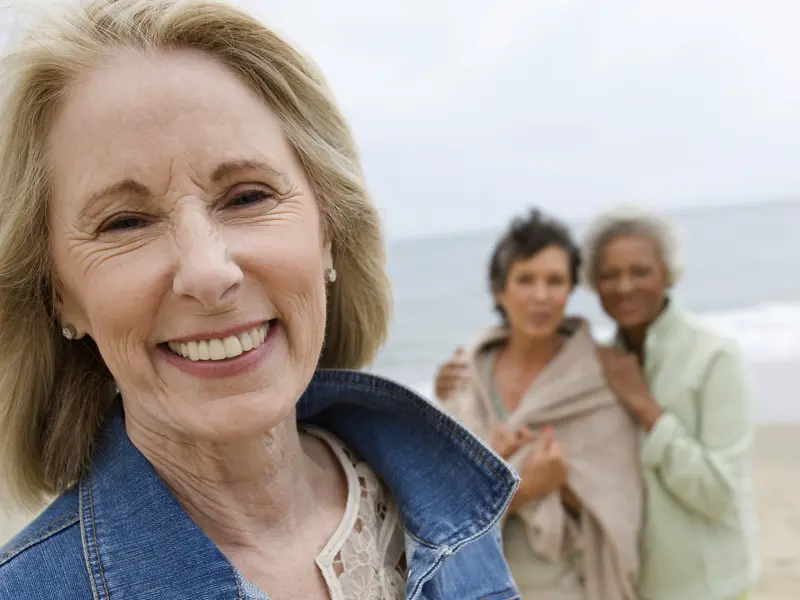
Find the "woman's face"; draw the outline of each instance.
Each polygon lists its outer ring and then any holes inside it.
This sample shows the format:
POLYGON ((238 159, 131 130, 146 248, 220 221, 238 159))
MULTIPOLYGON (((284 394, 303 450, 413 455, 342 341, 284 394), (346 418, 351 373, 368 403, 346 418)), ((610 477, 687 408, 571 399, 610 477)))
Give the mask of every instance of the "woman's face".
POLYGON ((565 309, 572 290, 570 263, 569 255, 565 250, 557 246, 549 246, 531 257, 515 261, 511 266, 504 289, 496 295, 496 301, 504 309, 511 329, 531 339, 545 338, 555 335, 563 319, 565 309))
POLYGON ((600 258, 596 288, 605 311, 622 329, 630 329, 649 325, 657 318, 663 306, 668 288, 668 277, 666 268, 663 262, 658 244, 651 237, 640 235, 622 235, 611 240, 604 249, 600 258))
POLYGON ((52 253, 59 282, 60 318, 92 338, 121 390, 127 417, 170 436, 224 440, 268 430, 289 416, 314 372, 324 338, 326 295, 323 271, 331 265, 331 253, 322 231, 318 207, 303 170, 272 111, 230 71, 199 52, 179 51, 144 56, 130 51, 85 74, 71 90, 49 136, 53 189, 49 217, 52 234, 52 253))

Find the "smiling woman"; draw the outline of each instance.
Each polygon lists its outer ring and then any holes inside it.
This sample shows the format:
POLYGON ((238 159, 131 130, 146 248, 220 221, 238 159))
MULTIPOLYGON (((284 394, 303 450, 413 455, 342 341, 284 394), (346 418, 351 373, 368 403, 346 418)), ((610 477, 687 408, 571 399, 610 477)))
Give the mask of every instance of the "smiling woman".
POLYGON ((137 597, 326 598, 513 598, 517 594, 500 548, 496 525, 518 482, 514 473, 482 444, 427 402, 397 385, 361 373, 320 368, 356 369, 371 361, 386 333, 391 305, 379 221, 367 192, 354 142, 324 82, 312 64, 253 18, 221 3, 172 0, 94 0, 74 6, 33 30, 27 42, 7 59, 0 142, 0 338, 6 350, 0 356, 0 447, 6 486, 28 505, 59 496, 38 519, 0 552, 0 596, 19 598, 137 597))
POLYGON ((634 600, 639 561, 637 551, 642 489, 635 453, 636 433, 633 421, 617 402, 601 370, 587 321, 566 315, 567 306, 577 281, 582 256, 566 227, 534 209, 528 216, 515 219, 496 245, 489 266, 489 285, 503 323, 484 332, 470 348, 441 367, 435 387, 443 405, 517 468, 522 480, 503 523, 503 541, 506 557, 524 600, 634 600))
POLYGON ((622 406, 636 419, 640 429, 639 453, 646 489, 646 507, 641 547, 642 565, 638 594, 643 600, 741 600, 756 580, 759 568, 755 540, 756 517, 751 468, 754 423, 750 380, 735 342, 703 326, 682 311, 670 294, 681 273, 676 234, 670 223, 657 215, 628 206, 603 214, 593 221, 587 232, 585 282, 596 290, 605 312, 618 324, 616 347, 599 352, 608 381, 622 406))

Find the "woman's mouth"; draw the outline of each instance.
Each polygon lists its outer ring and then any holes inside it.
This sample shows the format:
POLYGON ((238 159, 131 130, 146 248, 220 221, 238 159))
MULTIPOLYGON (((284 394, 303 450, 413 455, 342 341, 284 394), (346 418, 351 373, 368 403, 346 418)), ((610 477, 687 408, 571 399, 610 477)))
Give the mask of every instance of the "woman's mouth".
POLYGON ((173 354, 195 362, 202 361, 221 361, 237 357, 252 351, 263 345, 269 333, 272 321, 234 335, 230 335, 223 338, 168 342, 166 345, 173 354))
POLYGON ((551 319, 551 313, 548 311, 535 311, 529 313, 529 317, 532 322, 537 325, 543 325, 548 323, 551 319))
POLYGON ((626 299, 618 302, 617 305, 617 311, 622 314, 627 315, 633 314, 639 312, 640 307, 639 303, 633 300, 626 299))

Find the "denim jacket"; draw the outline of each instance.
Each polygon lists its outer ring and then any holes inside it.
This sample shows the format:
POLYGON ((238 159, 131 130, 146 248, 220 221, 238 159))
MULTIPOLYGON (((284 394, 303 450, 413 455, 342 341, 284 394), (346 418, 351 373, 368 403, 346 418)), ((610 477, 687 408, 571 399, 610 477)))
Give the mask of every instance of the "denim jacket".
MULTIPOLYGON (((502 553, 497 524, 519 483, 516 474, 473 436, 429 402, 397 384, 359 371, 318 371, 297 406, 298 421, 313 423, 335 434, 366 461, 390 489, 403 517, 408 567, 407 598, 417 600, 511 600, 520 598, 502 553)), ((73 489, 62 495, 30 525, 0 551, 0 600, 164 600, 255 600, 259 599, 213 542, 191 520, 126 435, 123 412, 118 404, 108 419, 91 468, 73 489)))

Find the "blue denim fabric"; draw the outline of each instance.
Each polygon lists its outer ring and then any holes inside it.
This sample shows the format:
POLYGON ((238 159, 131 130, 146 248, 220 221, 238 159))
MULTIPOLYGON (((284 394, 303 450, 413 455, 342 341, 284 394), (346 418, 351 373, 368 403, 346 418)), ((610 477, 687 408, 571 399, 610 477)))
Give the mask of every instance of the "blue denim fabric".
MULTIPOLYGON (((514 472, 473 436, 429 402, 404 387, 371 375, 352 371, 318 371, 298 405, 298 419, 331 430, 364 459, 390 488, 404 519, 409 574, 406 598, 425 600, 509 600, 520 598, 502 554, 497 524, 519 481, 514 472)), ((122 411, 119 405, 109 417, 90 472, 70 491, 62 496, 17 537, 0 550, 0 600, 224 599, 263 600, 267 597, 246 583, 210 539, 194 524, 126 435, 122 411)))

